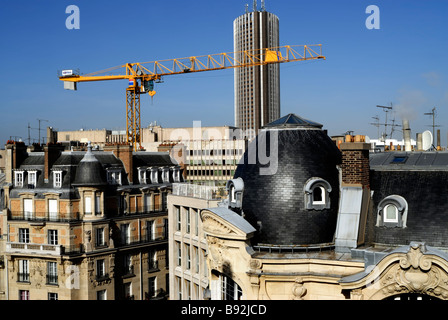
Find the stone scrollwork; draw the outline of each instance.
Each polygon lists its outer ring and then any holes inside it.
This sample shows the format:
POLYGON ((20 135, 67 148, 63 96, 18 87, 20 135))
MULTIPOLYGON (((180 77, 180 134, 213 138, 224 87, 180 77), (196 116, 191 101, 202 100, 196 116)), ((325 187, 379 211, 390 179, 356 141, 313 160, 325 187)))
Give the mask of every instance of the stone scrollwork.
POLYGON ((390 268, 381 281, 382 285, 382 292, 384 296, 389 296, 404 293, 413 293, 431 295, 444 299, 448 298, 448 276, 445 270, 435 263, 434 256, 426 254, 426 245, 419 243, 417 244, 413 243, 407 253, 402 255, 398 262, 390 268))

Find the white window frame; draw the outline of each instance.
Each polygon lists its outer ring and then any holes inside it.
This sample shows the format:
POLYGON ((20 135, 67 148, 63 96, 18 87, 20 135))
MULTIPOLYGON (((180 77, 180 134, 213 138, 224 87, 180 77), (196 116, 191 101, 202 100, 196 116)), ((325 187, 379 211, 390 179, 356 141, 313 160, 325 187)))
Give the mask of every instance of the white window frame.
POLYGON ((14 173, 14 186, 17 187, 23 187, 25 172, 24 170, 16 170, 14 173))
POLYGON ((54 221, 57 220, 58 214, 58 200, 56 199, 48 199, 48 209, 49 219, 50 221, 54 221))
POLYGON ((29 228, 19 228, 19 243, 30 243, 30 235, 29 228))
POLYGON ((398 223, 399 215, 399 211, 397 207, 393 204, 389 203, 383 209, 383 216, 384 214, 383 220, 384 222, 393 223, 398 223), (395 217, 391 219, 392 218, 388 218, 388 210, 389 208, 393 208, 395 217))
POLYGON ((311 200, 312 198, 312 205, 322 205, 326 204, 326 191, 324 187, 320 186, 317 186, 313 188, 312 195, 311 200), (315 192, 316 190, 320 190, 321 192, 321 200, 315 200, 315 192))
POLYGON ((90 196, 85 196, 84 199, 84 214, 91 215, 92 213, 92 197, 90 196))
POLYGON ((98 259, 96 262, 96 275, 98 278, 102 278, 106 276, 105 264, 105 260, 103 259, 98 259))
POLYGON ((110 167, 107 171, 107 180, 109 184, 116 185, 120 185, 122 184, 121 177, 121 168, 119 169, 110 169, 110 167))
POLYGON ((23 211, 24 219, 26 220, 33 219, 34 207, 33 199, 32 199, 27 198, 23 199, 23 211))
POLYGON ((151 170, 151 183, 154 184, 158 184, 158 170, 151 170))
POLYGON ((61 188, 62 186, 62 170, 54 170, 53 173, 53 184, 54 188, 61 188))
POLYGON ((28 185, 29 187, 32 186, 32 188, 35 188, 37 184, 37 170, 30 170, 27 172, 28 176, 28 185))
POLYGON ((54 229, 49 229, 48 232, 48 238, 47 240, 48 244, 53 245, 58 245, 58 230, 54 229))
POLYGON ((146 168, 138 168, 138 172, 139 182, 141 184, 146 184, 147 182, 146 183, 147 176, 147 172, 146 168))

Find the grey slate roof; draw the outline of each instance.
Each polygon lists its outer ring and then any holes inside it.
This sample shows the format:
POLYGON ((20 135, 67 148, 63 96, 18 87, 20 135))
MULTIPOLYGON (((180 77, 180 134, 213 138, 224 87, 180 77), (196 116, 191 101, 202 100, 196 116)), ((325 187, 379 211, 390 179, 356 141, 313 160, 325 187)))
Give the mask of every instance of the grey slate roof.
POLYGON ((294 114, 291 113, 274 121, 264 126, 268 128, 279 127, 294 127, 321 128, 324 126, 323 125, 316 122, 305 119, 294 114))
POLYGON ((370 153, 370 166, 372 170, 423 170, 427 171, 429 170, 448 171, 448 152, 429 152, 425 151, 419 152, 390 152, 370 153))
POLYGON ((206 209, 209 210, 236 227, 247 234, 251 234, 257 230, 251 226, 245 219, 233 211, 225 207, 216 207, 214 208, 210 208, 206 209))

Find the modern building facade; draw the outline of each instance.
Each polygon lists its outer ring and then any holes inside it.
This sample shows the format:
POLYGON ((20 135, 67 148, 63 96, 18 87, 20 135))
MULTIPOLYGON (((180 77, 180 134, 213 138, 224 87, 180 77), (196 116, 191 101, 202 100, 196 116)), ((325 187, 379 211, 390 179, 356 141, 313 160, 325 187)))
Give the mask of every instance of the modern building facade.
MULTIPOLYGON (((273 121, 280 117, 280 71, 279 64, 274 64, 270 65, 243 68, 236 68, 234 72, 234 92, 235 126, 246 132, 252 131, 251 138, 253 138, 264 125, 273 121)), ((244 61, 244 52, 247 51, 251 52, 265 48, 279 47, 279 20, 277 16, 265 10, 263 1, 261 10, 258 10, 256 1, 254 1, 253 10, 251 13, 246 8, 246 13, 235 19, 233 23, 234 41, 234 49, 237 59, 244 61)))
POLYGON ((202 227, 202 222, 200 218, 200 211, 204 208, 215 207, 224 195, 222 190, 215 186, 197 185, 186 183, 174 183, 172 192, 168 197, 169 240, 170 290, 170 300, 204 300, 210 298, 209 290, 208 269, 206 258, 208 251, 206 239, 202 227))
POLYGON ((0 214, 0 300, 110 300, 133 299, 137 300, 167 298, 168 292, 168 222, 166 201, 173 182, 183 181, 179 166, 165 153, 135 152, 127 145, 113 145, 105 147, 105 151, 95 151, 89 146, 87 151, 66 151, 60 144, 47 144, 40 150, 31 150, 21 143, 6 144, 5 182, 1 185, 0 214))

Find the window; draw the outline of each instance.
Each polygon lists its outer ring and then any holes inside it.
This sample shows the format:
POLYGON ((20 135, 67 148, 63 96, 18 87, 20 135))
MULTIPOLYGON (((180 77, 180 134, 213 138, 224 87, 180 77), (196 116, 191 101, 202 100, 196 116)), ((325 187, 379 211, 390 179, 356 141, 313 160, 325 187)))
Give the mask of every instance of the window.
POLYGON ((33 200, 31 199, 24 199, 23 202, 24 220, 29 220, 33 218, 33 200))
POLYGON ((181 266, 182 264, 182 254, 180 242, 178 242, 176 241, 177 257, 177 266, 181 266))
POLYGON ((389 204, 385 206, 383 210, 384 214, 384 222, 392 222, 397 223, 398 221, 398 210, 396 206, 392 204, 389 204))
POLYGON ((29 230, 28 228, 19 228, 19 242, 22 243, 29 243, 30 239, 29 230))
POLYGON ((37 171, 28 171, 28 188, 33 189, 36 187, 37 179, 37 171))
POLYGON ((330 195, 332 188, 330 184, 326 180, 316 177, 308 179, 304 187, 305 199, 305 208, 308 210, 322 210, 330 208, 330 195))
POLYGON ((62 186, 62 171, 58 170, 60 171, 53 171, 53 182, 54 188, 61 188, 62 186))
POLYGON ((97 300, 107 300, 107 293, 105 289, 103 290, 101 290, 97 291, 97 300))
POLYGON ((129 283, 125 283, 123 286, 124 296, 126 300, 133 300, 132 289, 132 284, 130 281, 129 283))
POLYGON ((107 177, 108 183, 112 184, 113 185, 121 185, 121 169, 109 169, 107 173, 107 177))
POLYGON ((122 244, 130 244, 130 228, 129 224, 123 224, 120 226, 121 234, 121 238, 122 244))
POLYGON ((15 187, 23 187, 24 175, 24 171, 22 170, 18 171, 15 171, 15 178, 14 183, 15 187))
POLYGON ((176 206, 173 208, 175 208, 176 216, 176 231, 181 231, 181 214, 180 207, 176 206))
POLYGON ((190 270, 191 266, 191 258, 190 249, 190 245, 186 244, 185 246, 186 260, 186 264, 185 266, 187 270, 190 270))
POLYGON ((169 169, 167 168, 166 167, 163 171, 163 176, 162 174, 163 180, 163 182, 170 182, 169 179, 169 169))
POLYGON ((188 208, 185 209, 186 221, 186 233, 190 233, 191 227, 191 218, 190 209, 188 208))
POLYGON ((96 228, 96 237, 95 235, 96 241, 96 246, 103 246, 105 245, 104 228, 96 228))
POLYGON ((56 230, 50 230, 52 229, 48 230, 48 244, 53 245, 58 245, 58 231, 56 230))
POLYGON ((53 284, 53 285, 58 283, 57 268, 57 263, 55 262, 47 262, 47 284, 53 284))
POLYGON ((398 195, 391 195, 386 197, 378 203, 377 212, 377 220, 376 227, 395 227, 406 228, 408 206, 407 201, 402 197, 398 195))
POLYGON ((29 261, 27 260, 19 260, 19 266, 18 281, 21 282, 28 282, 30 281, 29 274, 29 261))
POLYGON ((105 263, 104 259, 99 259, 98 261, 97 259, 96 268, 97 266, 96 275, 97 279, 104 279, 106 276, 105 267, 105 263))
POLYGON ((242 290, 236 282, 235 282, 229 277, 225 275, 220 275, 221 281, 221 300, 241 300, 242 292, 242 290))
POLYGON ((151 298, 156 296, 156 277, 152 277, 148 278, 148 296, 151 298))
POLYGON ((157 184, 158 182, 158 171, 157 169, 153 169, 152 171, 151 169, 151 183, 153 184, 157 184))
POLYGON ((49 199, 48 201, 49 219, 51 221, 56 221, 58 216, 58 201, 55 199, 49 199))
POLYGON ((48 295, 48 300, 58 300, 58 295, 57 293, 53 293, 49 292, 48 295))
POLYGON ((95 198, 95 214, 101 214, 101 197, 100 195, 96 195, 95 198))
POLYGON ((85 196, 84 201, 84 212, 85 214, 90 215, 92 214, 92 200, 90 196, 85 196))
POLYGON ((19 300, 30 300, 29 290, 19 290, 19 300))
POLYGON ((313 201, 312 204, 315 205, 321 204, 325 204, 325 190, 323 187, 319 186, 318 186, 313 189, 312 196, 313 201))
POLYGON ((126 254, 124 257, 124 267, 123 274, 126 275, 130 275, 134 274, 132 262, 132 257, 130 254, 126 254))
POLYGON ((141 184, 145 184, 147 183, 146 178, 146 168, 139 168, 138 171, 139 183, 141 184))
POLYGON ((149 220, 151 221, 147 221, 147 240, 154 240, 156 239, 155 228, 155 221, 153 220, 149 220))
POLYGON ((158 269, 157 254, 158 253, 154 250, 150 250, 148 254, 148 270, 153 270, 158 269))

